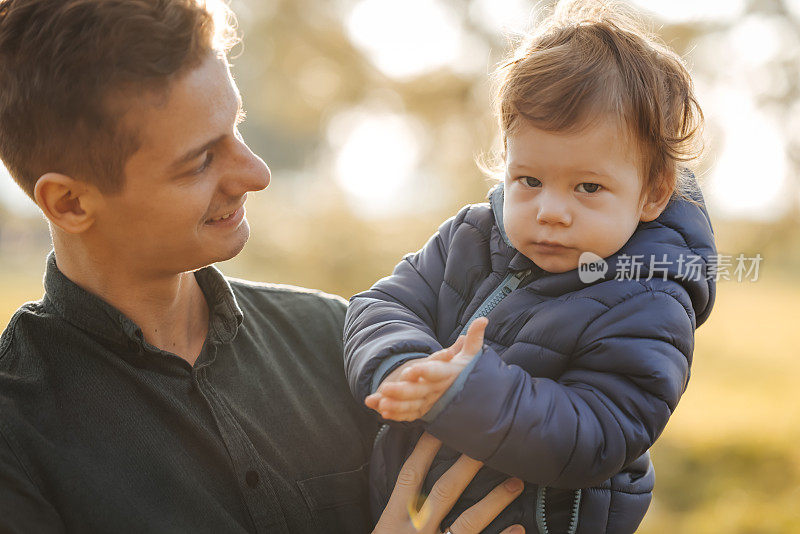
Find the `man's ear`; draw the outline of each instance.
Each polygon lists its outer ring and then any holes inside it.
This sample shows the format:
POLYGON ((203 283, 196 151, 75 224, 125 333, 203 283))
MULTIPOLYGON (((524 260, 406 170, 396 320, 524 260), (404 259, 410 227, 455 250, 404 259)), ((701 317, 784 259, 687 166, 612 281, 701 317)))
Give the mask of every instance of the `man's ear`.
POLYGON ((73 234, 83 233, 95 223, 96 209, 100 196, 99 191, 94 186, 59 173, 48 173, 43 175, 37 180, 34 190, 34 197, 37 204, 49 221, 66 232, 73 234))
POLYGON ((655 220, 663 211, 671 198, 675 185, 676 181, 665 174, 659 178, 657 182, 649 191, 642 207, 640 221, 645 222, 649 222, 655 220))

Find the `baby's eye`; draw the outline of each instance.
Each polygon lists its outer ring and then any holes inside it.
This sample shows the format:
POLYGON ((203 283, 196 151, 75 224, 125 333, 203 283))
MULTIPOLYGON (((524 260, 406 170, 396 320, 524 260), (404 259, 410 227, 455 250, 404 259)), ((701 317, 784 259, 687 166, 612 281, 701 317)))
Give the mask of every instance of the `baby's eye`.
POLYGON ((582 183, 578 185, 578 190, 582 192, 589 193, 594 193, 598 191, 602 187, 598 184, 594 183, 582 183))
POLYGON ((541 186, 541 181, 536 178, 532 177, 523 177, 522 179, 528 187, 537 187, 541 186))

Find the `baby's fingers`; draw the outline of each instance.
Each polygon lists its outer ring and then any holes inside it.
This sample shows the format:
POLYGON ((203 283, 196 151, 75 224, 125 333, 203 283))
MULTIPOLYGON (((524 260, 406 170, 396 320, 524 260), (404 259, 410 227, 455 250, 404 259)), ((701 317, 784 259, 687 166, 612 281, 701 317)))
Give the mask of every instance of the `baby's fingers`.
POLYGON ((428 382, 427 380, 423 382, 414 381, 414 382, 409 381, 395 382, 385 384, 381 386, 381 392, 385 398, 389 398, 397 400, 410 400, 423 398, 433 393, 440 392, 447 388, 448 384, 444 382, 428 382))
POLYGON ((427 404, 423 399, 411 400, 397 400, 385 398, 380 401, 378 410, 382 415, 387 414, 392 414, 392 419, 399 420, 413 420, 417 419, 423 415, 423 410, 427 404))
POLYGON ((477 319, 469 326, 463 346, 462 351, 466 356, 474 356, 483 348, 484 334, 485 330, 488 324, 488 319, 481 317, 477 319))
POLYGON ((426 361, 405 369, 401 375, 402 380, 413 382, 421 378, 429 382, 437 382, 449 379, 458 374, 461 368, 448 362, 434 361, 426 361))
POLYGON ((443 349, 432 354, 428 358, 428 360, 435 360, 448 361, 452 359, 462 349, 464 340, 464 336, 459 336, 459 338, 449 347, 443 349))
POLYGON ((381 393, 377 392, 370 395, 365 398, 365 405, 373 410, 377 410, 380 401, 382 397, 381 393))

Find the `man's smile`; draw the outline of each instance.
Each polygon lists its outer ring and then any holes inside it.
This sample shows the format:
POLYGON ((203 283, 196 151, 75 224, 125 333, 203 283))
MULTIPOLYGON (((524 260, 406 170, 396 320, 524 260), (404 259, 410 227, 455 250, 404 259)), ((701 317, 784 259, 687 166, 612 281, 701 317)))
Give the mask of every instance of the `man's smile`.
POLYGON ((243 203, 233 210, 223 215, 215 218, 208 219, 205 223, 207 225, 213 225, 232 224, 240 222, 244 217, 244 203, 243 203))

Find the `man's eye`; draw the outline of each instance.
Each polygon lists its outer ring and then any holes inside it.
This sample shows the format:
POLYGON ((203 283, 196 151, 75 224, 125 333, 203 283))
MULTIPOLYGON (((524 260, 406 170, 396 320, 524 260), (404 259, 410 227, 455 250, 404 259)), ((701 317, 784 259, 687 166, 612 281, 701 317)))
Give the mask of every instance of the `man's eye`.
POLYGON ((541 181, 536 178, 532 177, 524 177, 522 178, 526 185, 530 187, 537 187, 541 186, 541 181))
POLYGON ((206 170, 207 170, 213 160, 214 156, 212 152, 207 152, 206 157, 201 165, 191 173, 194 174, 200 174, 206 170))
POLYGON ((602 187, 598 184, 594 183, 582 183, 578 185, 578 190, 582 192, 589 193, 595 193, 602 187))

